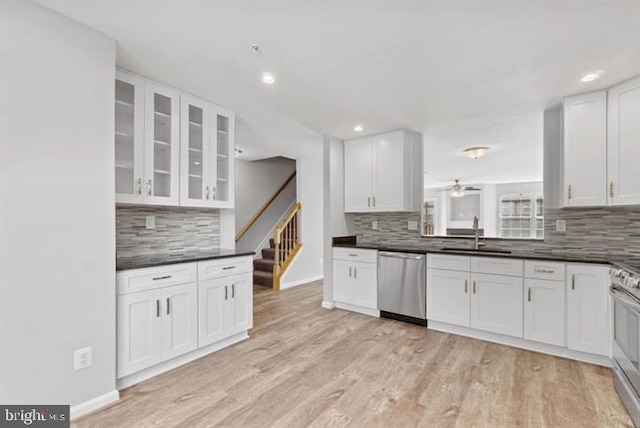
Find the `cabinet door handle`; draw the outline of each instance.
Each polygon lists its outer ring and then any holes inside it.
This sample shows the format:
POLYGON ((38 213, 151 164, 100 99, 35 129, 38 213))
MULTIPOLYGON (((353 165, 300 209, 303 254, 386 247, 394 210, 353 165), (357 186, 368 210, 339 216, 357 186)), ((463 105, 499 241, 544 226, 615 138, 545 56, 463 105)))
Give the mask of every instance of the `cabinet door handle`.
POLYGON ((572 198, 572 186, 570 185, 568 185, 568 199, 571 200, 572 198))
POLYGON ((357 268, 354 268, 354 278, 357 278, 357 268))
POLYGON ((369 197, 367 197, 367 203, 368 207, 371 207, 371 198, 369 197))
POLYGON ((150 178, 147 183, 148 191, 148 195, 151 196, 152 194, 152 181, 150 178))
POLYGON ((208 201, 209 199, 209 186, 206 186, 205 191, 205 196, 208 201))
POLYGON ((143 179, 139 178, 137 180, 137 191, 138 195, 141 195, 142 193, 142 180, 143 179))
POLYGON ((235 269, 236 266, 225 266, 227 267, 223 267, 222 270, 226 270, 235 269))
POLYGON ((376 205, 376 200, 375 196, 372 197, 373 202, 373 206, 375 209, 376 205))
POLYGON ((160 317, 160 301, 158 298, 156 301, 156 316, 159 317, 160 317))
POLYGON ((464 290, 466 294, 468 291, 468 281, 469 280, 465 279, 465 286, 464 290))
POLYGON ((168 316, 170 313, 170 299, 168 296, 166 299, 167 308, 167 312, 166 312, 168 316))
POLYGON ((165 276, 153 277, 152 280, 154 281, 166 279, 168 279, 172 278, 172 275, 163 275, 165 276))
POLYGON ((476 294, 476 282, 474 279, 473 283, 473 287, 472 290, 473 294, 476 294))
POLYGON ((528 302, 531 302, 531 287, 528 287, 528 302))
POLYGON ((610 184, 609 189, 611 199, 612 198, 614 198, 615 192, 615 186, 613 182, 613 180, 610 184))
POLYGON ((572 274, 572 287, 571 285, 572 290, 575 290, 575 274, 572 274))
POLYGON ((349 267, 349 277, 353 276, 352 275, 352 267, 349 267))
POLYGON ((231 297, 234 298, 235 298, 235 285, 236 284, 232 283, 232 293, 231 297))
POLYGON ((216 200, 217 194, 217 186, 214 185, 213 188, 212 200, 216 200))
POLYGON ((225 285, 225 300, 229 299, 228 298, 228 287, 229 286, 225 285))

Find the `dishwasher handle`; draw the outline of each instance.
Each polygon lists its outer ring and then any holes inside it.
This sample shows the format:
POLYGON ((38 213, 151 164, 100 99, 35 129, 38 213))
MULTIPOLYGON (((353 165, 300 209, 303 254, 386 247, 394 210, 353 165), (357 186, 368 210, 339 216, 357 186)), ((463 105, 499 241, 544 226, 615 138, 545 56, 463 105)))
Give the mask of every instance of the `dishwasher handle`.
POLYGON ((420 260, 424 260, 425 256, 426 255, 420 255, 404 253, 392 252, 379 252, 379 256, 382 257, 397 258, 401 259, 420 260))

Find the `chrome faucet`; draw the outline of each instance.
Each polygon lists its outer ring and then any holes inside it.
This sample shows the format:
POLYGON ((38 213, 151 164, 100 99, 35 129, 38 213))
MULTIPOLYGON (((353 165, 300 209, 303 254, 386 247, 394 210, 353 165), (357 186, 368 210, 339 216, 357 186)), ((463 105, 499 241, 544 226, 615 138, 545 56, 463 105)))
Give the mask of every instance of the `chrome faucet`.
POLYGON ((474 238, 474 250, 478 250, 480 246, 482 246, 486 245, 484 242, 480 243, 479 240, 479 231, 480 233, 479 224, 479 220, 477 216, 474 216, 473 222, 474 238))

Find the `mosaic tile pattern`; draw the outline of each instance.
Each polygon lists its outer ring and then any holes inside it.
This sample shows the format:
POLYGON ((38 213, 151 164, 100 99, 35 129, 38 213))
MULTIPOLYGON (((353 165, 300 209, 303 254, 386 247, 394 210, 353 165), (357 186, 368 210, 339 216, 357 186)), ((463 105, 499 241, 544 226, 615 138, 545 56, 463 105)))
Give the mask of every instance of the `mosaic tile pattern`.
POLYGON ((220 217, 219 210, 171 207, 141 207, 117 206, 116 211, 116 245, 117 257, 125 257, 145 255, 168 254, 218 249, 220 245, 220 217), (156 215, 156 229, 146 229, 145 224, 147 215, 156 215))
MULTIPOLYGON (((497 247, 515 251, 532 251, 543 253, 561 255, 569 255, 618 260, 637 265, 640 261, 640 206, 628 207, 581 208, 561 209, 545 209, 545 241, 493 239, 489 240, 491 247, 497 247), (555 231, 555 222, 558 218, 566 220, 568 231, 564 234, 560 234, 555 231)), ((358 242, 363 244, 395 246, 407 245, 427 249, 447 247, 470 248, 472 238, 454 238, 422 237, 418 231, 409 231, 406 224, 410 220, 420 221, 420 213, 366 213, 354 215, 354 227, 358 242), (378 221, 378 230, 371 230, 371 223, 374 219, 378 221)))

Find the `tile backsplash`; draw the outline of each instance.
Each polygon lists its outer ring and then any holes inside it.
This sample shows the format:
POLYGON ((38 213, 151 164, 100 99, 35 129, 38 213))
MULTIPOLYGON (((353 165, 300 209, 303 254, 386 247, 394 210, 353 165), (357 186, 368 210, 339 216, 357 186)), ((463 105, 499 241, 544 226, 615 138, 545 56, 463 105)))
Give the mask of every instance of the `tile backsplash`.
POLYGON ((117 206, 116 211, 116 249, 118 258, 139 255, 182 253, 186 252, 214 249, 220 248, 220 210, 188 208, 162 207, 117 206), (155 229, 146 229, 146 218, 149 214, 155 216, 155 229))
MULTIPOLYGON (((636 264, 640 263, 640 207, 628 207, 579 208, 563 209, 545 209, 545 237, 543 241, 523 240, 492 239, 490 245, 515 251, 522 250, 561 255, 566 254, 598 258, 617 259, 636 264), (555 228, 555 220, 566 220, 567 230, 565 234, 556 233, 555 228)), ((419 231, 410 231, 407 227, 408 220, 420 221, 420 213, 364 213, 354 215, 354 231, 359 243, 368 244, 384 244, 390 246, 408 245, 426 249, 432 248, 453 247, 468 248, 472 239, 452 238, 422 237, 419 231), (378 230, 372 230, 371 223, 374 219, 378 221, 378 230)))

